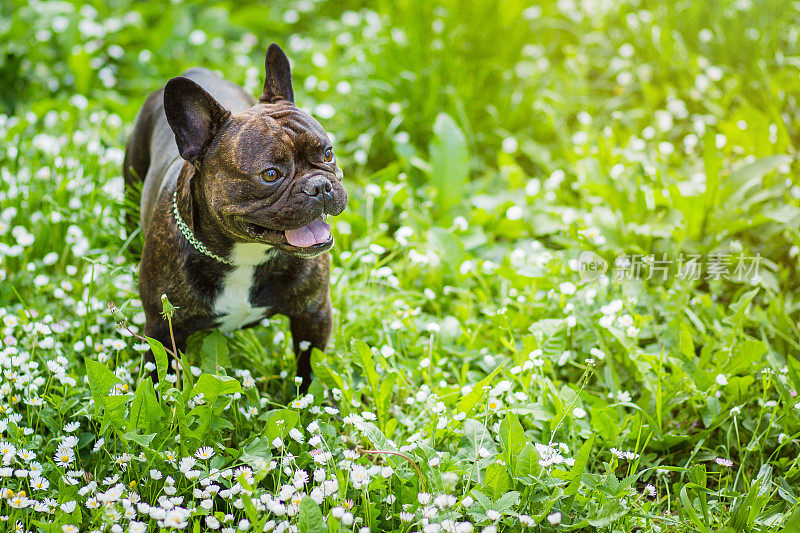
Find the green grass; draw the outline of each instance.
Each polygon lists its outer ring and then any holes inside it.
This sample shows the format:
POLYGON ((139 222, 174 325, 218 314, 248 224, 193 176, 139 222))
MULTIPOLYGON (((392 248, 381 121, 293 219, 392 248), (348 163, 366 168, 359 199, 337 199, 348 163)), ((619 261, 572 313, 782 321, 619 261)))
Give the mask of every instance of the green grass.
POLYGON ((5 2, 0 7, 0 368, 0 531, 144 531, 173 526, 189 529, 336 531, 520 531, 797 531, 800 487, 800 329, 800 188, 795 147, 800 139, 800 8, 793 2, 574 2, 384 1, 371 6, 307 0, 263 5, 223 2, 199 5, 116 1, 83 6, 69 2, 5 2), (144 96, 190 66, 205 65, 257 93, 263 81, 263 58, 269 41, 281 43, 293 63, 296 99, 331 131, 352 201, 334 222, 333 299, 337 313, 331 348, 314 359, 313 397, 297 397, 287 320, 231 335, 205 333, 190 340, 179 382, 149 386, 141 355, 148 345, 136 337, 144 319, 136 292, 137 268, 123 230, 122 147, 144 96), (610 264, 604 276, 590 280, 575 270, 587 250, 610 264), (758 276, 713 276, 750 264, 758 256, 758 276), (621 257, 633 260, 641 275, 632 280, 614 264, 621 257), (696 256, 700 277, 677 271, 696 256))

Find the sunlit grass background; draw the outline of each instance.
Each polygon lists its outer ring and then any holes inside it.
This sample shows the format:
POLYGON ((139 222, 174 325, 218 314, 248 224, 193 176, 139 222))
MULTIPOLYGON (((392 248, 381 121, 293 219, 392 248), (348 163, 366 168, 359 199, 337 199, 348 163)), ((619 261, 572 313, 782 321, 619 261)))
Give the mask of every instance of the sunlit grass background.
POLYGON ((206 3, 109 1, 90 4, 14 0, 0 4, 0 368, 0 531, 251 530, 494 531, 540 530, 671 531, 800 531, 800 469, 798 279, 800 196, 795 146, 800 139, 800 6, 790 1, 575 2, 445 1, 206 3), (143 343, 134 336, 144 320, 136 291, 136 238, 124 234, 121 164, 125 139, 144 97, 190 66, 204 65, 258 94, 263 83, 263 60, 268 43, 279 42, 292 60, 296 100, 331 132, 352 202, 334 224, 333 297, 337 315, 331 349, 315 360, 314 397, 296 400, 291 349, 285 320, 229 336, 200 335, 190 343, 180 384, 162 380, 158 395, 140 378, 143 343), (583 251, 592 251, 611 264, 605 275, 588 281, 576 271, 583 251), (636 256, 644 264, 641 279, 616 279, 615 258, 636 256), (759 272, 735 279, 707 273, 758 257, 759 272), (699 278, 678 276, 679 261, 699 255, 699 278), (672 262, 667 279, 650 274, 649 257, 672 262))

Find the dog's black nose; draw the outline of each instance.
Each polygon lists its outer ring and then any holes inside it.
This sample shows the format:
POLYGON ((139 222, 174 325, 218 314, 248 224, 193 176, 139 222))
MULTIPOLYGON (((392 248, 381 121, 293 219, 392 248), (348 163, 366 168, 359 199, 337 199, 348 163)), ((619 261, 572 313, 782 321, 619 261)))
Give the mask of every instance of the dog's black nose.
POLYGON ((310 178, 304 190, 310 197, 319 197, 326 193, 330 193, 332 190, 332 185, 326 177, 319 175, 315 175, 310 178))

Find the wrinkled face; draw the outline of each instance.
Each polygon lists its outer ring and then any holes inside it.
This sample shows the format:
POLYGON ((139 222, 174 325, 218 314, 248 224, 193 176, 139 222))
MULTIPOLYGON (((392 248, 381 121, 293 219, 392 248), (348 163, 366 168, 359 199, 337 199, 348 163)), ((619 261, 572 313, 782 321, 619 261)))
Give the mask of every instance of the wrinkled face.
POLYGON ((184 77, 172 78, 164 88, 164 112, 174 134, 180 155, 198 170, 192 178, 192 185, 200 188, 214 223, 235 241, 269 244, 299 255, 315 255, 329 249, 333 244, 330 227, 325 220, 327 215, 338 215, 346 207, 347 195, 342 186, 343 172, 339 169, 328 135, 315 119, 295 106, 289 61, 279 46, 271 44, 265 60, 266 78, 263 91, 256 105, 244 112, 231 114, 196 82, 184 77))
POLYGON ((204 191, 211 212, 236 241, 263 243, 278 246, 290 252, 312 255, 329 249, 333 243, 326 215, 339 215, 347 204, 347 195, 342 185, 343 171, 338 167, 329 137, 317 121, 291 103, 283 101, 275 103, 259 103, 246 112, 231 115, 222 126, 205 154, 201 169, 204 191))

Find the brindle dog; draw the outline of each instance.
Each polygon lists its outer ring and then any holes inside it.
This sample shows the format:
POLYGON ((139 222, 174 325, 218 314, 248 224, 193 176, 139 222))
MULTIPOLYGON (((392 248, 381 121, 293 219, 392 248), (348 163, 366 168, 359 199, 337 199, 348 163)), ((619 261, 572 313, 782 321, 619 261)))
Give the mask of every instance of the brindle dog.
POLYGON ((295 106, 289 61, 279 46, 271 44, 266 55, 266 79, 262 93, 256 102, 242 88, 201 68, 190 69, 149 96, 139 113, 127 146, 123 169, 126 183, 134 188, 141 179, 141 228, 144 238, 140 268, 139 290, 146 317, 145 334, 171 347, 171 338, 166 320, 161 315, 163 293, 178 309, 172 323, 177 350, 184 350, 188 336, 197 331, 210 328, 228 330, 255 325, 263 318, 279 313, 289 317, 299 374, 306 389, 311 381, 310 353, 312 348, 325 349, 332 327, 332 306, 329 292, 330 262, 327 252, 334 243, 325 217, 343 212, 347 198, 329 136, 315 119, 295 106))

